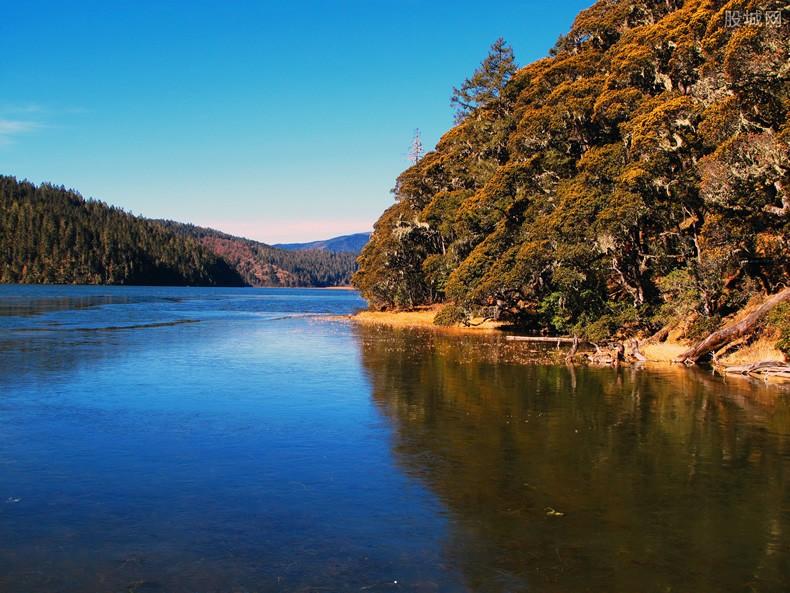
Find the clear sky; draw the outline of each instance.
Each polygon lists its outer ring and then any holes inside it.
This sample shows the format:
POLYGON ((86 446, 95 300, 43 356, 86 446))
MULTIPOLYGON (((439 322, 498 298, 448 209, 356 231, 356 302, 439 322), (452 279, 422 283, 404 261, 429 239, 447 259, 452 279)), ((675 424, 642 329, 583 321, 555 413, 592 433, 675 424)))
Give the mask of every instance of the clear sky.
POLYGON ((105 0, 94 2, 5 2, 0 20, 0 172, 36 182, 50 181, 146 216, 187 221, 268 242, 311 240, 368 229, 392 199, 390 190, 398 173, 407 166, 406 156, 414 128, 420 128, 427 149, 452 125, 450 90, 473 72, 496 37, 506 37, 522 66, 545 55, 558 36, 568 30, 576 13, 592 1, 524 2, 377 0, 340 0, 275 2, 207 1, 170 2, 105 0))

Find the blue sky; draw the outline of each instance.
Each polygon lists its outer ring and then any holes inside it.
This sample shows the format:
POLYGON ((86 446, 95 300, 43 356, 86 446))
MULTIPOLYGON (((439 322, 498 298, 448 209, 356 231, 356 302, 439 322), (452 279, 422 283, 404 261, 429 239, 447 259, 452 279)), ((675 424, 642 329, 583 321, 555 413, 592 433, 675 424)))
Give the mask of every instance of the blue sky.
POLYGON ((184 2, 8 2, 0 23, 0 172, 37 182, 51 181, 140 214, 192 222, 268 242, 309 240, 368 229, 392 199, 390 190, 398 173, 407 166, 406 155, 414 128, 420 128, 427 149, 451 126, 450 91, 475 69, 496 37, 505 36, 522 65, 544 56, 559 35, 567 31, 576 13, 592 2, 497 2, 495 11, 487 2, 351 0, 260 2, 184 2))

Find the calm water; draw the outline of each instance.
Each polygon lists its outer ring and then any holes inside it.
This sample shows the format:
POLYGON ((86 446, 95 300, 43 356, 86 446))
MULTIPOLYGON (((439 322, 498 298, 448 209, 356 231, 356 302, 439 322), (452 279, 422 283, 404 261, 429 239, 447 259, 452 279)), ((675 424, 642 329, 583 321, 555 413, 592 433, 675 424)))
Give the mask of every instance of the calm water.
POLYGON ((9 593, 354 591, 481 592, 695 592, 787 591, 790 586, 790 392, 740 381, 726 383, 706 373, 665 368, 651 371, 510 365, 498 340, 357 327, 321 316, 351 312, 365 305, 354 292, 309 290, 45 287, 0 287, 0 591, 9 593))

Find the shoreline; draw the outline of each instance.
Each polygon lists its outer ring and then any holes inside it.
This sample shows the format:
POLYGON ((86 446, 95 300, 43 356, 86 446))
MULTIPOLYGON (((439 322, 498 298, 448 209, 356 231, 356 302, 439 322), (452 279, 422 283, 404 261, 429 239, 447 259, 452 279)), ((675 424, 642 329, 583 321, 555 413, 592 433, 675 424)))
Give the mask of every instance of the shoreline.
MULTIPOLYGON (((560 361, 607 366, 590 355, 592 348, 581 349, 577 354, 571 344, 572 336, 531 336, 520 334, 515 331, 507 331, 513 327, 503 322, 487 321, 480 319, 473 319, 471 323, 480 325, 465 326, 458 324, 451 326, 434 325, 433 320, 443 306, 435 305, 408 311, 377 311, 363 310, 346 317, 349 321, 363 325, 386 327, 397 329, 425 330, 447 334, 469 334, 505 337, 510 342, 531 345, 557 343, 557 350, 571 356, 556 360, 560 361)), ((784 354, 776 348, 775 341, 761 336, 753 343, 733 353, 728 354, 712 366, 724 375, 728 367, 740 367, 760 364, 767 360, 785 362, 784 354)), ((608 362, 609 366, 618 364, 645 363, 679 366, 678 357, 693 344, 688 340, 684 340, 670 334, 664 341, 651 343, 646 340, 641 341, 638 348, 643 358, 634 357, 630 360, 608 362)), ((595 347, 593 343, 580 341, 579 344, 595 347)))

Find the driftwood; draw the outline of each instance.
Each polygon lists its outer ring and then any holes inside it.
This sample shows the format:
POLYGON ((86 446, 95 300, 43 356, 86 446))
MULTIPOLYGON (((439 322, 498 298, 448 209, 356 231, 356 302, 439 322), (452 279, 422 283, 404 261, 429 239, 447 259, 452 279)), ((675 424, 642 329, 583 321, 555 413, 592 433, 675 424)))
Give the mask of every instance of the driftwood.
POLYGON ((638 339, 634 338, 630 341, 631 347, 630 357, 637 361, 642 362, 646 361, 647 359, 641 352, 639 347, 639 343, 638 339))
POLYGON ((719 366, 715 368, 720 372, 726 374, 732 374, 745 375, 765 379, 771 378, 790 379, 790 364, 779 361, 765 361, 758 363, 743 365, 719 366))
POLYGON ((572 346, 565 358, 567 364, 568 363, 572 362, 574 357, 577 353, 579 342, 578 336, 574 335, 573 340, 572 346))
POLYGON ((625 347, 619 342, 611 344, 606 348, 602 348, 597 344, 591 341, 591 344, 595 347, 596 351, 588 356, 591 363, 604 366, 613 366, 617 367, 624 358, 625 347))
POLYGON ((745 317, 741 321, 712 333, 699 343, 682 354, 674 361, 689 364, 694 364, 702 357, 724 346, 730 342, 738 339, 750 333, 757 325, 763 317, 775 307, 783 302, 790 301, 790 286, 777 293, 768 297, 759 307, 745 317))

